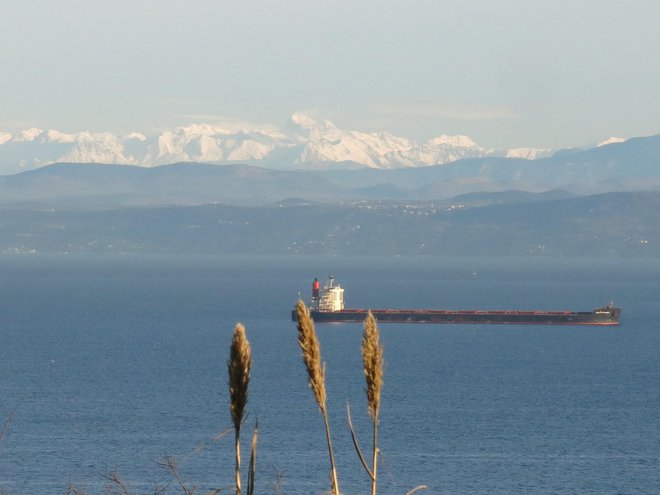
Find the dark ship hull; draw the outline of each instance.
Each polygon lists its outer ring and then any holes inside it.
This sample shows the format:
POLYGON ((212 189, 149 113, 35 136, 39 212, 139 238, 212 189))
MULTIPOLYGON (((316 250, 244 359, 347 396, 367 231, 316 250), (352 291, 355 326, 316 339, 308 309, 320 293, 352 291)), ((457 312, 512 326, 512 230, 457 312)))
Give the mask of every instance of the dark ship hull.
MULTIPOLYGON (((511 324, 534 325, 594 325, 607 326, 618 325, 621 310, 611 304, 588 312, 562 311, 481 310, 441 310, 419 309, 372 309, 371 312, 379 323, 419 323, 442 324, 511 324)), ((317 279, 313 281, 311 304, 309 308, 310 315, 315 322, 322 323, 363 322, 369 310, 365 309, 345 309, 344 304, 344 290, 331 275, 322 290, 317 279)), ((298 319, 295 309, 292 313, 293 322, 298 319)))
MULTIPOLYGON (((589 312, 551 311, 515 311, 499 310, 489 311, 467 310, 426 310, 400 309, 370 310, 379 323, 420 323, 443 324, 493 324, 556 325, 592 325, 611 326, 619 324, 620 309, 608 306, 589 312)), ((345 309, 337 311, 327 311, 311 309, 309 313, 315 322, 322 323, 345 322, 362 322, 369 311, 365 309, 345 309)), ((297 318, 294 310, 292 317, 295 322, 297 318)))

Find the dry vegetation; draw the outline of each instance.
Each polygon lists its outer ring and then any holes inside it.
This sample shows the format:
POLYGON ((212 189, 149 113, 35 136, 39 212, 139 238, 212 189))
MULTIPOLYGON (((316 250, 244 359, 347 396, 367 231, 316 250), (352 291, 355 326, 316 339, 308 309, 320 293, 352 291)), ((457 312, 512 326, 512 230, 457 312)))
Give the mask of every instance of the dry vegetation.
MULTIPOLYGON (((361 350, 366 385, 365 389, 369 416, 372 421, 372 444, 370 465, 366 460, 359 445, 352 423, 350 408, 347 403, 348 425, 358 457, 371 482, 371 495, 377 495, 377 471, 379 454, 378 443, 378 428, 381 393, 383 382, 383 349, 380 343, 377 322, 370 312, 364 322, 361 350)), ((245 420, 252 361, 251 349, 243 324, 237 323, 234 329, 227 363, 230 404, 230 414, 234 432, 235 470, 234 493, 239 495, 243 494, 241 471, 241 431, 245 420)), ((323 419, 330 464, 331 494, 340 495, 339 484, 330 431, 326 404, 325 365, 321 358, 320 344, 307 307, 301 300, 296 303, 298 340, 310 387, 323 419)), ((199 487, 184 481, 175 458, 166 454, 157 464, 169 474, 170 481, 163 485, 154 486, 150 494, 159 495, 172 488, 186 495, 195 495, 199 487)), ((116 470, 104 476, 105 494, 110 495, 132 495, 138 492, 129 487, 116 470)), ((258 430, 259 425, 255 425, 252 437, 246 491, 246 495, 254 495, 258 430)), ((66 495, 87 495, 86 488, 69 483, 66 488, 66 495)), ((272 486, 274 495, 280 495, 283 473, 276 473, 276 479, 272 486)), ((13 416, 9 416, 0 431, 0 441, 6 436, 13 416)), ((219 488, 203 492, 210 495, 225 491, 219 488)), ((420 485, 407 492, 408 495, 427 487, 420 485)), ((215 442, 229 432, 231 428, 214 437, 215 442)), ((8 495, 0 486, 0 495, 8 495)))

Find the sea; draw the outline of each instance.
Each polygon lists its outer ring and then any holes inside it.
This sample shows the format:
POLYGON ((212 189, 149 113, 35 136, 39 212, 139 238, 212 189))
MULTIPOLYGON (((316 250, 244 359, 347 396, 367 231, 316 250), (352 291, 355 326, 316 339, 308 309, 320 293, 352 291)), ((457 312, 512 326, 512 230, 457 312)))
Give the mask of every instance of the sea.
MULTIPOLYGON (((195 493, 234 493, 234 443, 229 407, 226 360, 235 323, 243 323, 252 348, 252 371, 242 441, 244 487, 253 432, 258 428, 254 494, 313 495, 330 491, 329 461, 322 418, 308 385, 290 312, 297 298, 309 299, 313 278, 333 275, 345 290, 346 307, 391 308, 588 310, 612 302, 623 309, 620 327, 559 326, 379 324, 385 363, 379 430, 378 493, 403 495, 412 490, 419 494, 660 494, 660 259, 613 259, 271 256, 0 255, 0 432, 0 494, 120 493, 119 479, 129 494, 184 493, 179 483, 195 493), (165 458, 175 462, 178 479, 162 465, 165 458)), ((370 459, 372 441, 360 352, 361 324, 317 324, 325 368, 329 421, 341 492, 347 495, 369 493, 371 482, 356 453, 347 423, 348 404, 360 450, 370 459)))

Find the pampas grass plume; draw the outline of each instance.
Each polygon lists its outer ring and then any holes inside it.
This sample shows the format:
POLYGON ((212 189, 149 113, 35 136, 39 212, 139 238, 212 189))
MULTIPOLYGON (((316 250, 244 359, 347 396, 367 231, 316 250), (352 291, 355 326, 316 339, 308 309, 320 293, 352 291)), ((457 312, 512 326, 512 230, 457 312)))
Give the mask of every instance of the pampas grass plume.
POLYGON ((250 378, 251 362, 251 349, 245 333, 245 327, 238 322, 235 327, 230 348, 230 356, 227 363, 230 394, 230 410, 235 432, 235 490, 236 495, 241 495, 241 463, 240 432, 244 414, 245 407, 248 399, 248 387, 250 378))
POLYGON ((321 362, 321 358, 320 345, 308 310, 303 301, 297 300, 296 308, 298 323, 298 342, 302 352, 302 357, 307 371, 310 388, 312 389, 316 402, 323 413, 326 409, 325 369, 321 362))
POLYGON ((230 396, 230 409, 233 423, 235 427, 240 429, 245 407, 248 399, 248 388, 250 376, 251 364, 251 349, 245 333, 245 327, 238 322, 235 327, 230 349, 230 357, 227 363, 228 369, 230 396))
POLYGON ((321 360, 320 344, 318 340, 312 319, 304 302, 299 299, 296 304, 296 309, 298 325, 298 342, 302 352, 302 357, 307 371, 309 384, 313 392, 317 404, 321 412, 323 418, 330 461, 331 471, 332 493, 336 495, 340 494, 336 467, 332 445, 326 403, 325 372, 325 368, 321 360))
POLYGON ((379 334, 375 319, 370 310, 364 322, 363 338, 361 350, 363 362, 366 385, 366 391, 369 413, 373 420, 377 420, 380 406, 381 391, 383 383, 383 350, 379 340, 379 334))

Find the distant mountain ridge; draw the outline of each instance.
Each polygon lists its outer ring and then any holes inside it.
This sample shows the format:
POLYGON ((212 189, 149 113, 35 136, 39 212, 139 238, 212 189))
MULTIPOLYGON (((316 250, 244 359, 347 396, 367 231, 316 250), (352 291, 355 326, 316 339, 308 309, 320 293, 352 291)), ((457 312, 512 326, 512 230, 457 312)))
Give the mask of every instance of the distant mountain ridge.
POLYGON ((660 256, 660 135, 612 143, 584 151, 574 150, 535 160, 500 157, 463 158, 450 164, 390 169, 277 170, 246 164, 216 165, 205 163, 181 163, 151 167, 127 165, 59 163, 12 175, 0 175, 0 253, 165 253, 244 254, 255 253, 332 254, 562 256, 660 256))
POLYGON ((119 136, 108 132, 90 132, 64 133, 56 130, 28 129, 15 134, 0 131, 0 174, 16 173, 59 162, 122 164, 150 167, 180 162, 249 163, 279 169, 377 168, 382 169, 425 166, 448 163, 462 158, 494 156, 513 157, 532 159, 550 155, 553 150, 528 148, 501 150, 482 147, 466 136, 439 136, 422 143, 385 132, 364 132, 343 130, 328 120, 318 120, 297 112, 283 128, 268 126, 244 126, 238 129, 208 124, 200 124, 177 127, 153 136, 135 132, 119 136))
POLYGON ((91 206, 194 205, 213 203, 241 205, 263 205, 294 198, 305 201, 332 202, 362 200, 445 200, 469 193, 506 193, 510 196, 512 191, 535 193, 563 190, 573 195, 586 195, 611 192, 660 191, 660 135, 646 138, 636 138, 585 151, 562 154, 535 160, 528 160, 499 157, 467 158, 445 165, 394 169, 314 170, 278 170, 244 164, 218 165, 195 163, 180 163, 149 168, 126 165, 60 163, 17 174, 0 176, 0 205, 21 203, 46 204, 52 203, 91 206))

